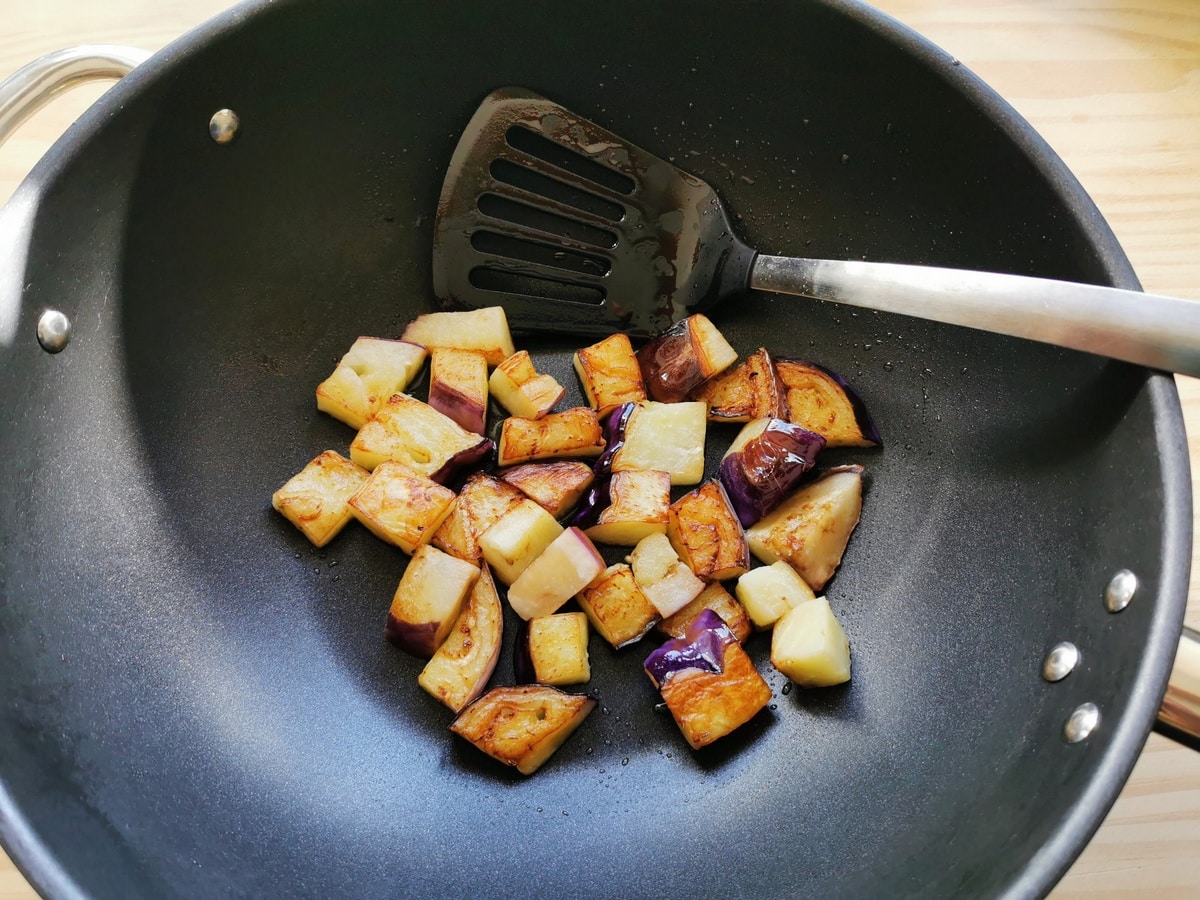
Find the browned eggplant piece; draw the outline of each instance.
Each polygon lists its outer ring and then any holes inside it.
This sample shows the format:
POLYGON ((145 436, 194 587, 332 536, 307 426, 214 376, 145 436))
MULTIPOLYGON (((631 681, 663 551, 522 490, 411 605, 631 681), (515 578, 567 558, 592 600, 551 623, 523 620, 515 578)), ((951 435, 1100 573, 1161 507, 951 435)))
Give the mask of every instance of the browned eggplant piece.
POLYGON ((646 399, 646 392, 640 368, 628 335, 617 333, 597 343, 576 352, 572 361, 589 404, 602 417, 626 402, 634 402, 646 399))
POLYGON ((750 554, 745 534, 720 480, 712 479, 679 498, 670 508, 667 534, 676 551, 698 577, 706 581, 734 578, 746 572, 750 565, 750 554))
POLYGON ((488 374, 486 358, 482 352, 438 347, 431 354, 429 405, 454 421, 464 429, 480 435, 484 435, 488 398, 488 374))
POLYGON ((464 605, 467 595, 481 572, 478 566, 452 556, 427 544, 418 549, 406 568, 394 595, 385 626, 385 635, 393 644, 416 656, 430 658, 448 636, 464 605))
POLYGON ((788 358, 778 358, 775 363, 777 372, 785 388, 785 416, 793 423, 823 436, 829 447, 864 447, 882 445, 882 440, 862 398, 846 379, 832 370, 813 362, 788 358))
POLYGON ((594 481, 592 466, 578 460, 563 460, 550 462, 523 464, 499 473, 500 479, 516 488, 540 505, 556 518, 560 518, 573 509, 594 481))
POLYGON ((704 402, 708 408, 708 421, 745 423, 758 418, 781 416, 784 410, 784 387, 770 355, 766 349, 761 348, 733 368, 709 380, 692 392, 691 399, 704 402))
POLYGON ((796 491, 771 513, 746 531, 750 549, 757 558, 768 564, 782 559, 792 566, 814 591, 821 591, 840 563, 851 534, 858 523, 861 511, 863 467, 859 464, 829 469, 817 479, 796 491))
POLYGON ((451 419, 427 404, 403 393, 391 396, 374 416, 359 431, 350 446, 351 459, 370 471, 385 460, 395 460, 403 463, 419 473, 441 483, 449 482, 459 473, 481 462, 492 450, 492 441, 464 429, 451 419))
POLYGON ((307 464, 304 468, 273 494, 272 505, 304 534, 317 547, 324 547, 352 519, 352 511, 348 502, 366 480, 369 472, 334 451, 325 451, 307 464))
POLYGON ((692 623, 683 637, 667 641, 647 658, 644 668, 658 688, 669 710, 690 746, 699 749, 730 733, 747 722, 766 706, 772 692, 732 632, 713 610, 703 610, 692 623))
POLYGON ((481 569, 464 607, 445 640, 433 655, 418 677, 418 685, 457 714, 482 693, 497 664, 502 646, 503 624, 503 609, 490 571, 485 563, 481 569))
POLYGON ((647 392, 653 400, 670 403, 681 401, 708 379, 728 369, 737 360, 737 353, 710 320, 702 314, 694 314, 674 324, 641 348, 636 354, 647 392))
POLYGON ((589 697, 569 694, 549 686, 537 685, 493 688, 465 709, 451 725, 450 730, 473 744, 484 753, 526 775, 532 774, 560 747, 596 706, 597 701, 589 697))
POLYGON ((352 514, 379 538, 411 554, 430 541, 450 513, 456 498, 454 492, 399 462, 388 460, 378 465, 348 502, 352 514))
POLYGON ((511 415, 529 419, 538 419, 547 414, 565 394, 565 389, 551 375, 537 373, 528 351, 520 350, 503 361, 492 373, 489 384, 492 395, 511 415))
POLYGON ((601 427, 595 412, 588 407, 575 407, 562 412, 549 414, 539 419, 530 419, 513 416, 504 420, 499 441, 498 464, 503 467, 542 459, 592 457, 600 455, 605 445, 601 427))
POLYGON ((602 574, 578 594, 576 599, 598 633, 616 649, 641 639, 659 618, 659 613, 639 587, 628 563, 619 563, 607 568, 602 574))

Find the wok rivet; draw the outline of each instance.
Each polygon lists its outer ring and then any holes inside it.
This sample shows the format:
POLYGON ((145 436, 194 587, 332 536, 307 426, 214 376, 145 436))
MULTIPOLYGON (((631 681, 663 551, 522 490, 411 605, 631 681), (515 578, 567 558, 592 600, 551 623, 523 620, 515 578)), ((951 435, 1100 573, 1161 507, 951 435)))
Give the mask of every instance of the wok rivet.
POLYGON ((236 113, 229 109, 222 109, 214 113, 209 122, 209 133, 214 142, 222 145, 231 143, 237 135, 240 122, 236 113))
POLYGON ((71 331, 71 323, 67 316, 58 310, 48 309, 42 313, 37 324, 37 338, 42 348, 49 353, 58 353, 66 347, 70 339, 71 331))
POLYGON ((1054 682, 1060 681, 1073 671, 1081 660, 1081 653, 1074 644, 1064 641, 1054 646, 1048 654, 1044 662, 1042 672, 1043 676, 1047 681, 1054 682))
POLYGON ((1070 743, 1076 743, 1084 740, 1092 734, 1099 724, 1100 718, 1100 712, 1095 703, 1087 702, 1077 707, 1068 718, 1063 730, 1064 738, 1070 743))
POLYGON ((1119 612, 1126 608, 1133 598, 1139 586, 1137 576, 1131 571, 1127 569, 1122 569, 1113 576, 1105 592, 1105 606, 1108 611, 1114 613, 1119 612))

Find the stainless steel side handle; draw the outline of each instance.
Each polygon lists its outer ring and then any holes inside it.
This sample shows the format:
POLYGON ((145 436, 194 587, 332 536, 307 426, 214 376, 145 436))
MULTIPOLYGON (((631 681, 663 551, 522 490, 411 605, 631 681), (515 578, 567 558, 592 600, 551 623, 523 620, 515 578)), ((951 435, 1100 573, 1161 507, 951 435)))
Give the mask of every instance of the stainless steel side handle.
POLYGON ((83 45, 47 54, 24 66, 0 83, 0 144, 4 143, 13 131, 37 111, 57 96, 75 86, 90 81, 120 78, 148 58, 150 52, 118 45, 83 45))
POLYGON ((1168 688, 1159 713, 1160 722, 1185 734, 1200 742, 1200 633, 1185 627, 1177 653, 1168 688))

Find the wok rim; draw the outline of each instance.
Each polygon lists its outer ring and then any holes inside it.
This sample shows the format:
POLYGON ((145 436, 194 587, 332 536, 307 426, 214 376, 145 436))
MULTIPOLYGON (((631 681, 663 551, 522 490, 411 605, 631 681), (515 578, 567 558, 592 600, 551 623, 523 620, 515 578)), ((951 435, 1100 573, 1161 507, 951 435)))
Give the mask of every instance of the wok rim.
MULTIPOLYGON (((1155 723, 1183 627, 1188 592, 1192 546, 1192 486, 1183 415, 1175 380, 1170 373, 1150 371, 1144 387, 1151 402, 1163 487, 1162 569, 1155 615, 1137 675, 1128 689, 1128 705, 1104 749, 1093 778, 1053 833, 1004 890, 1005 896, 1044 896, 1060 880, 1098 830, 1126 782, 1155 723)), ((998 128, 1046 181, 1094 251, 1108 285, 1133 290, 1142 290, 1133 267, 1098 207, 1050 144, 999 94, 954 57, 899 20, 858 0, 815 0, 822 5, 886 41, 937 76, 998 128)), ((171 41, 104 94, 54 143, 14 193, 13 198, 36 199, 116 112, 161 78, 169 76, 181 58, 196 53, 260 13, 282 5, 278 0, 245 0, 171 41)), ((68 873, 19 809, 0 773, 0 843, 39 895, 58 897, 87 897, 89 892, 68 873)))

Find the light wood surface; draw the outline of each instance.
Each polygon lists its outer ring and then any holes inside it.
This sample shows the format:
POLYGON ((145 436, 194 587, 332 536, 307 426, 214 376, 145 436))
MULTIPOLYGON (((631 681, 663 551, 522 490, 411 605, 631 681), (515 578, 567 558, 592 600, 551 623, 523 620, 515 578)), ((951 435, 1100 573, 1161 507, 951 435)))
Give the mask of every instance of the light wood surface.
MULTIPOLYGON (((946 49, 988 82, 1036 127, 1075 172, 1112 225, 1147 290, 1200 299, 1200 3, 1190 0, 882 0, 875 4, 946 49)), ((1054 897, 1200 897, 1200 756, 1153 734, 1126 788, 1089 847, 1054 892, 1054 897)), ((155 49, 229 5, 222 0, 0 0, 0 77, 44 52, 79 43, 113 42, 155 49)), ((54 103, 28 123, 0 152, 0 204, 55 138, 104 88, 88 86, 54 103)), ((1200 381, 1179 378, 1195 473, 1200 455, 1200 381)), ((9 860, 0 853, 0 900, 34 897, 34 893, 9 860)), ((1200 567, 1194 563, 1187 623, 1200 629, 1200 567)))

